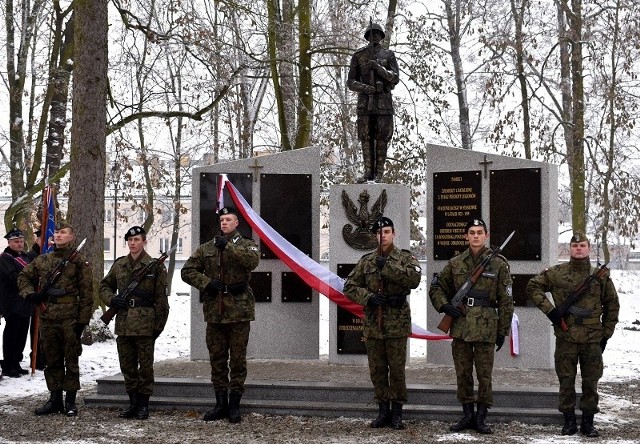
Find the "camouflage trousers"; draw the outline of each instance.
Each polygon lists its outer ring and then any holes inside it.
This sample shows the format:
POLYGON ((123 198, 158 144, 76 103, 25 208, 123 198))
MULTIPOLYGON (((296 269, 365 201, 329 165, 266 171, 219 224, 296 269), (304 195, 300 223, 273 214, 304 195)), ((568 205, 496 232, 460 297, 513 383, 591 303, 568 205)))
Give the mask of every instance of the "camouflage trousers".
POLYGON ((452 351, 454 366, 456 371, 457 383, 457 399, 463 404, 475 402, 473 368, 475 367, 478 383, 478 390, 477 403, 492 406, 492 373, 495 353, 494 349, 495 345, 490 342, 467 342, 461 339, 454 338, 452 344, 452 351))
POLYGON ((595 414, 599 412, 598 403, 599 398, 597 390, 598 382, 603 373, 603 366, 602 353, 599 343, 572 343, 556 337, 555 364, 556 373, 558 377, 560 387, 559 392, 559 412, 567 412, 575 410, 576 399, 575 382, 578 362, 579 363, 582 380, 582 394, 579 407, 583 412, 595 414))
POLYGON ((227 390, 231 392, 243 393, 247 372, 246 354, 250 330, 250 321, 229 323, 207 323, 206 334, 206 341, 209 352, 211 371, 211 379, 215 391, 227 390))
POLYGON ((49 392, 61 390, 68 391, 76 391, 80 390, 79 356, 81 352, 81 345, 74 330, 76 320, 71 318, 58 320, 44 319, 41 320, 41 343, 44 347, 47 359, 47 366, 44 371, 45 378, 49 392))
POLYGON ((383 339, 367 338, 365 342, 366 346, 371 380, 374 386, 374 398, 376 402, 381 403, 391 401, 396 401, 400 403, 407 403, 407 392, 405 374, 406 355, 407 345, 407 338, 401 338, 383 339))
POLYGON ((116 340, 120 364, 120 368, 124 378, 125 386, 127 392, 135 391, 140 394, 149 395, 153 394, 154 376, 154 371, 153 367, 154 359, 154 348, 155 342, 152 336, 118 336, 116 340))

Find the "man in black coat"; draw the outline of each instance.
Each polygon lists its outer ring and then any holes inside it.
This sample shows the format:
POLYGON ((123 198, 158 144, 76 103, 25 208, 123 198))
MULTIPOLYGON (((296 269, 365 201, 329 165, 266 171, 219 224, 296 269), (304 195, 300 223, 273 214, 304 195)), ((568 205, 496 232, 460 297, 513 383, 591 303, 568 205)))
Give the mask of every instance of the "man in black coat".
POLYGON ((21 230, 14 228, 4 236, 8 243, 7 247, 0 256, 0 311, 6 319, 6 323, 3 335, 3 352, 2 375, 15 378, 28 374, 28 370, 22 369, 20 365, 22 354, 26 344, 33 307, 31 303, 27 301, 19 295, 17 285, 17 275, 31 260, 24 251, 24 236, 21 230))

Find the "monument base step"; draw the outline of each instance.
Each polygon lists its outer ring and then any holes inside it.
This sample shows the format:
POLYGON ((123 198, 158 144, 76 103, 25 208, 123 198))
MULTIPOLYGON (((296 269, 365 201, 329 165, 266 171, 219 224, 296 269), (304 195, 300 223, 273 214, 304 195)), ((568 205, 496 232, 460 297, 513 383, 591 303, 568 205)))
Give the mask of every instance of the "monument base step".
MULTIPOLYGON (((379 410, 373 399, 373 391, 371 387, 350 386, 346 384, 321 382, 292 383, 285 381, 256 381, 246 383, 241 405, 242 412, 277 415, 374 418, 379 410)), ((517 421, 529 424, 562 424, 562 416, 556 408, 557 396, 547 388, 523 387, 494 388, 494 399, 502 400, 501 404, 497 404, 489 410, 489 422, 502 422, 517 421)), ((152 410, 178 410, 204 412, 211 409, 216 401, 210 382, 201 379, 183 378, 157 378, 150 404, 152 410)), ((462 411, 455 398, 455 387, 413 384, 408 387, 410 403, 404 404, 403 415, 405 419, 453 422, 460 418, 462 411)), ((84 406, 95 408, 123 408, 130 402, 125 391, 122 377, 118 375, 98 380, 97 392, 84 396, 84 406)))

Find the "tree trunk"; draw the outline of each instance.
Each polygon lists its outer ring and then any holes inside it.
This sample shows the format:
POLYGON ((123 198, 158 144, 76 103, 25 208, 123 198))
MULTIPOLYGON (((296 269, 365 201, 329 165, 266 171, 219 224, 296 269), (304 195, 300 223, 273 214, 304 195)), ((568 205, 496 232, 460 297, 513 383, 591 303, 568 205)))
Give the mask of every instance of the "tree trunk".
POLYGON ((455 0, 455 11, 452 6, 452 0, 443 0, 445 7, 447 17, 448 31, 450 39, 451 52, 451 56, 454 68, 454 73, 459 110, 459 119, 462 148, 471 150, 472 148, 469 109, 467 98, 466 83, 464 70, 460 52, 461 39, 460 30, 461 0, 455 0))
POLYGON ((524 39, 523 26, 524 16, 528 6, 528 0, 522 0, 520 7, 517 7, 514 0, 511 0, 511 10, 515 25, 515 39, 516 67, 518 79, 520 87, 521 99, 521 107, 523 115, 523 145, 526 159, 532 159, 531 136, 531 127, 529 105, 528 89, 524 64, 524 56, 523 37, 524 39))
POLYGON ((297 108, 297 128, 294 148, 302 148, 310 145, 312 136, 313 114, 313 90, 311 58, 311 6, 309 0, 301 0, 298 2, 299 24, 299 57, 298 72, 299 82, 297 108))
POLYGON ((108 54, 108 13, 107 0, 76 0, 75 5, 75 40, 76 44, 73 88, 69 196, 69 218, 75 229, 77 240, 87 237, 87 244, 83 253, 92 263, 95 282, 95 296, 104 272, 104 217, 106 138, 107 124, 106 111, 108 54))

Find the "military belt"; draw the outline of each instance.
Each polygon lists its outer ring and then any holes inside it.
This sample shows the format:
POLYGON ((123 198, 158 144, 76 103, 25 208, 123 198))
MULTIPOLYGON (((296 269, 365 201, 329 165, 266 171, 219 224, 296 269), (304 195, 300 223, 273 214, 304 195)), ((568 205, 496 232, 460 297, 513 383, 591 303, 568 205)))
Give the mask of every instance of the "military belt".
POLYGON ((68 295, 64 296, 59 296, 49 297, 48 299, 48 303, 57 304, 69 304, 76 303, 77 301, 77 297, 75 296, 71 296, 68 295))
POLYGON ((154 307, 154 303, 153 301, 149 299, 144 299, 135 297, 131 297, 127 302, 129 308, 150 307, 154 307))
POLYGON ((240 283, 235 283, 227 285, 227 292, 232 294, 233 295, 237 295, 242 293, 245 292, 248 286, 247 282, 238 282, 240 283))
POLYGON ((466 302, 464 302, 465 305, 469 307, 488 307, 495 308, 495 304, 493 304, 490 300, 481 298, 467 297, 466 302))

